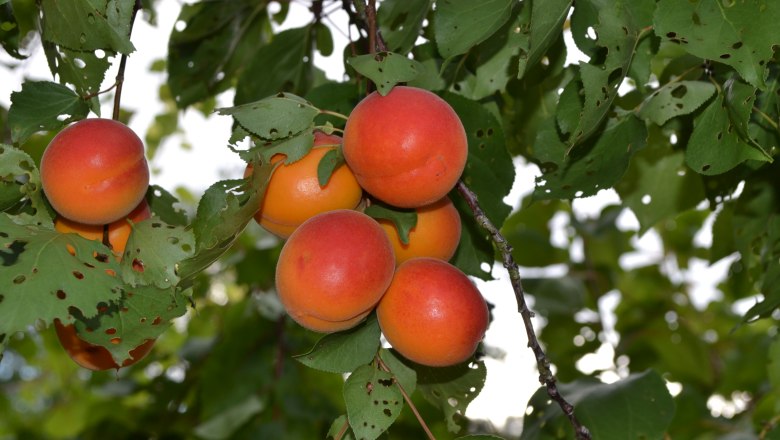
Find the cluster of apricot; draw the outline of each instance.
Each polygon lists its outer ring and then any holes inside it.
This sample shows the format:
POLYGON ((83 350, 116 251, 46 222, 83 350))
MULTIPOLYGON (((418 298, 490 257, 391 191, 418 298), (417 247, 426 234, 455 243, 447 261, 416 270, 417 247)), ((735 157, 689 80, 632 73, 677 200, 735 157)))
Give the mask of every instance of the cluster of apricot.
MULTIPOLYGON (((55 136, 47 147, 41 159, 40 170, 43 190, 50 204, 57 214, 54 225, 56 230, 63 233, 75 233, 92 240, 102 241, 106 238, 116 258, 121 258, 131 231, 131 222, 137 223, 152 216, 145 197, 149 183, 149 168, 145 157, 143 143, 135 133, 125 125, 114 120, 97 118, 79 121, 64 129, 55 136)), ((55 320, 55 329, 61 344, 72 359, 83 367, 94 370, 103 370, 120 368, 106 348, 88 343, 79 337, 74 326, 55 320)), ((128 366, 143 358, 152 348, 154 340, 149 339, 130 352, 130 357, 120 366, 128 366)))
POLYGON ((260 225, 286 240, 276 267, 276 285, 279 298, 290 316, 305 328, 326 333, 350 329, 376 309, 380 327, 389 344, 408 359, 428 366, 445 366, 463 362, 473 355, 488 326, 488 307, 477 288, 465 274, 448 262, 457 248, 461 231, 460 216, 446 194, 455 186, 465 166, 467 155, 467 141, 462 123, 450 105, 433 93, 417 88, 398 86, 385 96, 374 93, 362 100, 349 115, 342 138, 317 132, 311 153, 292 164, 281 164, 282 156, 271 158, 278 163, 269 181, 263 201, 255 217, 260 225), (369 202, 379 200, 394 207, 416 209, 417 223, 410 231, 407 244, 402 242, 394 222, 374 219, 359 211, 364 191, 370 195, 369 202), (320 187, 317 175, 318 162, 328 151, 341 147, 346 163, 336 169, 326 185, 320 187))

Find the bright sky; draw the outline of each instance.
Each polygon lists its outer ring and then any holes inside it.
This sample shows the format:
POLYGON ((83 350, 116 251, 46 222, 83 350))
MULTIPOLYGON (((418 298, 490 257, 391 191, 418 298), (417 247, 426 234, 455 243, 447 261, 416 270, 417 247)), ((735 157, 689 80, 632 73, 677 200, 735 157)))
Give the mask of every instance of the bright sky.
MULTIPOLYGON (((522 321, 516 311, 514 296, 505 270, 498 264, 494 269, 495 281, 476 283, 486 298, 495 305, 493 322, 486 336, 485 343, 506 353, 502 360, 487 358, 488 379, 483 392, 469 407, 468 413, 470 417, 490 420, 495 426, 504 426, 506 419, 522 417, 529 397, 539 387, 533 354, 528 347, 522 321)), ((180 125, 184 133, 169 139, 163 144, 151 164, 154 171, 152 182, 172 191, 179 186, 186 186, 198 196, 214 181, 242 176, 246 164, 226 147, 232 122, 229 117, 214 115, 206 119, 198 111, 188 110, 181 113, 180 125), (185 143, 192 145, 187 150, 180 147, 185 143)), ((136 112, 128 124, 142 137, 155 115, 164 111, 157 97, 159 88, 166 80, 165 73, 149 73, 149 67, 154 60, 166 58, 168 36, 174 25, 180 7, 179 2, 158 2, 158 27, 151 27, 142 19, 136 19, 132 40, 138 51, 128 59, 122 102, 122 106, 136 112)), ((13 71, 0 68, 0 104, 8 108, 11 92, 20 90, 22 79, 51 80, 43 51, 38 51, 13 71)), ((698 283, 699 297, 704 304, 717 297, 716 283, 720 281, 726 265, 710 268, 704 263, 698 265, 686 275, 698 283)), ((660 238, 652 231, 634 241, 640 252, 626 258, 626 265, 637 267, 662 258, 660 238)), ((614 190, 606 190, 591 198, 574 200, 573 207, 578 218, 596 217, 605 205, 620 202, 614 190)), ((539 169, 517 160, 518 177, 506 202, 517 207, 521 198, 533 190, 535 176, 539 174, 539 169)), ((612 368, 613 351, 610 344, 604 344, 598 354, 582 360, 578 365, 586 372, 598 368, 612 368)), ((611 313, 620 298, 617 292, 605 295, 600 305, 605 317, 607 340, 612 344, 617 343, 617 336, 612 329, 614 319, 611 313)), ((340 79, 343 74, 341 51, 336 49, 330 58, 315 55, 315 62, 333 79, 340 79)), ((300 3, 290 2, 290 16, 281 28, 297 27, 309 22, 311 15, 300 3)), ((553 219, 553 240, 566 243, 567 219, 553 219)), ((636 218, 627 210, 618 223, 625 229, 638 230, 636 218)), ((341 30, 346 31, 346 14, 340 11, 329 17, 341 30)), ((348 40, 339 32, 334 30, 335 48, 344 47, 348 40)), ((218 106, 232 106, 232 94, 227 93, 218 97, 218 106)), ((102 108, 104 115, 110 115, 112 94, 108 94, 102 108)), ((0 56, 0 64, 19 64, 2 52, 0 56)), ((113 84, 115 70, 110 70, 103 88, 113 84)), ((575 62, 584 56, 572 51, 569 62, 575 62)), ((543 274, 524 269, 523 276, 538 276, 543 274)), ((613 381, 619 379, 616 374, 603 376, 602 380, 613 381)), ((706 230, 701 239, 705 242, 712 236, 706 230)), ((576 242, 572 251, 575 259, 578 251, 576 242)), ((512 430, 519 430, 519 424, 512 422, 512 430)), ((544 275, 552 275, 549 270, 544 275)))

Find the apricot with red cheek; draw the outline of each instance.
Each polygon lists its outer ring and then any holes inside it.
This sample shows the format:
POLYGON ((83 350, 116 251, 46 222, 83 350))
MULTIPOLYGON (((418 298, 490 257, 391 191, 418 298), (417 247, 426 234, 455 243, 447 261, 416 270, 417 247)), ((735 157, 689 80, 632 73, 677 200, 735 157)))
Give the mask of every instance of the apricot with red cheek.
POLYGON ((466 132, 458 116, 448 103, 436 95, 426 90, 412 87, 395 86, 386 97, 374 92, 360 102, 350 114, 345 126, 343 150, 346 162, 355 174, 360 185, 370 194, 387 203, 398 207, 413 208, 431 204, 445 196, 456 184, 465 167, 468 151, 466 132))
POLYGON ((68 126, 55 136, 45 150, 40 163, 40 169, 43 191, 54 209, 60 215, 78 223, 96 225, 109 224, 128 215, 144 198, 149 184, 149 170, 142 141, 130 128, 120 122, 108 119, 86 119, 68 126))
POLYGON ((282 248, 276 268, 276 286, 279 297, 288 314, 301 325, 315 331, 324 332, 343 330, 356 324, 373 309, 389 285, 393 275, 395 263, 392 247, 387 237, 377 222, 363 213, 351 210, 334 210, 312 217, 295 230, 282 248))
POLYGON ((403 263, 397 268, 392 283, 376 308, 379 325, 389 344, 407 359, 424 365, 438 367, 454 365, 468 360, 475 352, 486 331, 489 320, 488 307, 478 289, 463 272, 446 262, 431 258, 413 258, 403 263))

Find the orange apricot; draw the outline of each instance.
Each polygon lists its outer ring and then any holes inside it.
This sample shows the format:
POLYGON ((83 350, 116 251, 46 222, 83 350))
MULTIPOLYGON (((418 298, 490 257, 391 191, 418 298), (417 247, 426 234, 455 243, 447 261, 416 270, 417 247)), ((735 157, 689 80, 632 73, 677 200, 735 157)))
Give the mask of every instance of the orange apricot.
POLYGON ((392 247, 386 235, 376 221, 361 212, 350 210, 334 210, 317 215, 306 221, 291 234, 281 251, 276 268, 276 285, 278 296, 289 315, 302 326, 318 332, 329 332, 341 330, 354 326, 373 309, 389 285, 393 275, 395 264, 392 247))
MULTIPOLYGON (((127 216, 108 225, 108 237, 113 253, 118 256, 121 256, 125 249, 125 247, 132 229, 130 222, 137 223, 151 217, 151 211, 146 201, 142 199, 142 202, 131 212, 127 216)), ((91 225, 78 223, 63 217, 59 216, 55 220, 54 225, 56 230, 62 233, 76 233, 83 237, 91 240, 102 241, 103 237, 103 225, 91 225)))
MULTIPOLYGON (((362 190, 348 165, 344 164, 335 169, 326 185, 320 186, 317 172, 320 161, 325 154, 339 147, 342 141, 340 137, 316 131, 313 149, 305 156, 296 162, 277 166, 270 179, 259 211, 254 215, 255 219, 263 228, 282 238, 287 238, 301 223, 317 214, 337 209, 354 209, 361 202, 362 190)), ((284 159, 284 155, 278 154, 272 157, 272 163, 277 163, 284 159)), ((245 177, 251 174, 251 164, 247 169, 245 177)))
POLYGON ((344 131, 343 152, 347 163, 354 173, 359 183, 368 193, 389 204, 399 207, 414 208, 430 204, 444 197, 454 186, 464 170, 468 152, 466 132, 458 116, 448 103, 433 93, 423 89, 396 85, 386 97, 374 92, 360 102, 349 115, 344 131))
POLYGON ((398 231, 393 222, 383 219, 377 220, 385 231, 393 246, 397 264, 416 257, 430 257, 447 261, 452 258, 459 244, 461 232, 461 220, 457 210, 449 198, 445 197, 434 203, 416 209, 417 217, 417 224, 410 230, 407 244, 402 243, 398 231))
POLYGON ((64 325, 58 320, 54 320, 55 330, 60 343, 74 362, 82 367, 95 371, 99 371, 113 369, 117 369, 135 364, 146 356, 151 350, 155 342, 155 339, 148 339, 140 345, 129 352, 130 357, 123 362, 121 366, 117 364, 108 350, 104 347, 92 344, 84 340, 79 337, 73 324, 64 325))
POLYGON ((437 367, 454 365, 465 361, 473 355, 487 328, 489 320, 487 304, 477 288, 465 274, 451 264, 437 259, 421 257, 408 260, 397 267, 392 283, 376 308, 379 324, 389 344, 405 357, 420 364, 437 367))
POLYGON ((43 191, 54 209, 59 215, 79 223, 97 225, 108 224, 126 216, 144 199, 149 183, 149 170, 142 141, 130 128, 118 121, 97 118, 79 121, 65 128, 54 137, 45 150, 40 163, 40 169, 43 191))

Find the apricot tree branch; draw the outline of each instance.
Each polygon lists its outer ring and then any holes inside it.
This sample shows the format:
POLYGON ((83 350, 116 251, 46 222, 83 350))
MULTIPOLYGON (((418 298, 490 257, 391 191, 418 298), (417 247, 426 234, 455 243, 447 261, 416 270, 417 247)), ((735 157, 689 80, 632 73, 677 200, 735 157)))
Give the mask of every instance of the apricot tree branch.
MULTIPOLYGON (((119 120, 121 97, 124 79, 124 75, 127 59, 127 54, 122 54, 115 82, 116 89, 113 106, 112 119, 119 120)), ((137 12, 142 8, 141 0, 136 0, 133 9, 130 20, 128 35, 128 39, 131 34, 137 12)))
POLYGON ((457 190, 469 206, 477 223, 487 231, 501 254, 504 266, 509 273, 511 284, 515 293, 518 309, 525 327, 528 339, 528 345, 534 353, 539 373, 539 381, 544 386, 550 398, 557 402, 563 412, 569 420, 574 429, 577 440, 591 439, 591 435, 588 429, 578 421, 574 413, 574 406, 565 399, 558 390, 555 377, 551 370, 549 360, 539 342, 533 327, 532 319, 535 315, 530 310, 527 305, 518 266, 511 255, 512 248, 506 239, 486 215, 480 206, 475 193, 468 188, 461 179, 456 186, 457 190))

